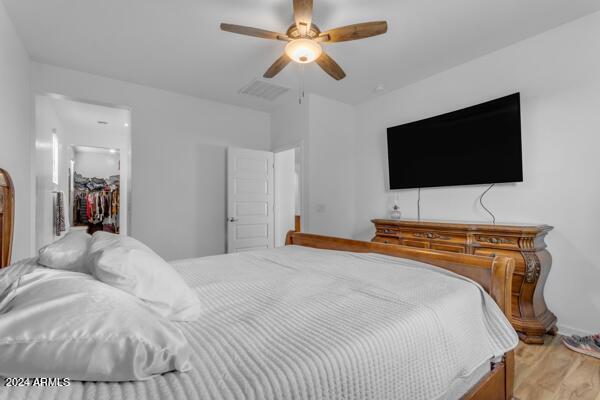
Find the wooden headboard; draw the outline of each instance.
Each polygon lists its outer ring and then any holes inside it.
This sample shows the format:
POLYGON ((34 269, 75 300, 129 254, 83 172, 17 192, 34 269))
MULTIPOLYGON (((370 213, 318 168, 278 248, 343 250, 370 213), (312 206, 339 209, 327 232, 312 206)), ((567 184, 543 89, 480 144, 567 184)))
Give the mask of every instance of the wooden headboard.
POLYGON ((14 188, 12 180, 8 172, 0 168, 0 268, 8 266, 11 261, 12 244, 14 223, 14 188))

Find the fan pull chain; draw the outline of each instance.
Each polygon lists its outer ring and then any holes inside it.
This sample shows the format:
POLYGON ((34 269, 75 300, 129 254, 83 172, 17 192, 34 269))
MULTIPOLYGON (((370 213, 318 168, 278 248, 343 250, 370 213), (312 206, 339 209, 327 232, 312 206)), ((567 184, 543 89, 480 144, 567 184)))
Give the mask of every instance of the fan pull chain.
POLYGON ((298 93, 299 97, 298 98, 300 106, 305 96, 304 83, 304 65, 302 64, 298 64, 299 68, 299 89, 298 93))

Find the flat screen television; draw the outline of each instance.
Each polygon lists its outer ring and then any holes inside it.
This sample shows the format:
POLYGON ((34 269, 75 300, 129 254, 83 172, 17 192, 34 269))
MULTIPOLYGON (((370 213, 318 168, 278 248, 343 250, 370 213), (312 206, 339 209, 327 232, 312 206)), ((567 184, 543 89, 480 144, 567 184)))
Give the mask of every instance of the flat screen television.
POLYGON ((511 95, 445 114, 389 128, 387 132, 389 175, 390 189, 399 189, 513 182, 523 182, 522 161, 520 107, 520 94, 516 93, 511 95))

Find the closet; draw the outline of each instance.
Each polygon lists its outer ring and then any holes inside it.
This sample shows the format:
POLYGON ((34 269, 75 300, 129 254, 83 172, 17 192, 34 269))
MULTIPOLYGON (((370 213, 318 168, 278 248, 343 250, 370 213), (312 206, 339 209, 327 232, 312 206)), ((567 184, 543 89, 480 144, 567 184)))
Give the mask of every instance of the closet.
POLYGON ((120 233, 120 212, 121 194, 120 159, 118 150, 78 146, 74 146, 72 162, 70 171, 71 175, 70 195, 71 205, 71 223, 74 229, 86 229, 88 233, 92 234, 97 231, 104 231, 114 233, 120 233))
POLYGON ((87 226, 88 233, 93 233, 100 230, 119 234, 120 179, 118 175, 112 176, 107 179, 99 178, 95 177, 91 178, 83 176, 75 172, 74 177, 73 210, 73 226, 87 226))

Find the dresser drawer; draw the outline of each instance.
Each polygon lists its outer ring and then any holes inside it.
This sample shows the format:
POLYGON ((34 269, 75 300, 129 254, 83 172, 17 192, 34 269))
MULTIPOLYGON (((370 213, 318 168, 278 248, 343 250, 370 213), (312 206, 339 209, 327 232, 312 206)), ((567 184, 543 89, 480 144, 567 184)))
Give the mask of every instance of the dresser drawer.
POLYGON ((512 249, 519 250, 519 239, 516 237, 495 235, 481 234, 477 234, 473 236, 473 244, 483 247, 502 248, 512 249))
POLYGON ((417 240, 412 240, 402 239, 400 244, 411 247, 424 248, 430 248, 430 242, 417 240))
POLYGON ((400 230, 400 236, 402 239, 415 240, 420 240, 432 242, 436 242, 446 244, 450 244, 462 246, 466 246, 467 239, 466 235, 455 234, 451 234, 443 232, 428 231, 400 230))
POLYGON ((444 251, 458 253, 465 253, 466 251, 465 247, 464 246, 449 244, 438 243, 432 242, 430 245, 430 249, 444 251))
POLYGON ((398 245, 400 244, 400 240, 397 238, 392 237, 388 237, 376 236, 372 241, 374 242, 386 244, 393 244, 398 245))
POLYGON ((400 233, 397 227, 389 226, 377 226, 376 229, 376 234, 379 235, 385 235, 383 236, 391 235, 396 236, 400 233))

